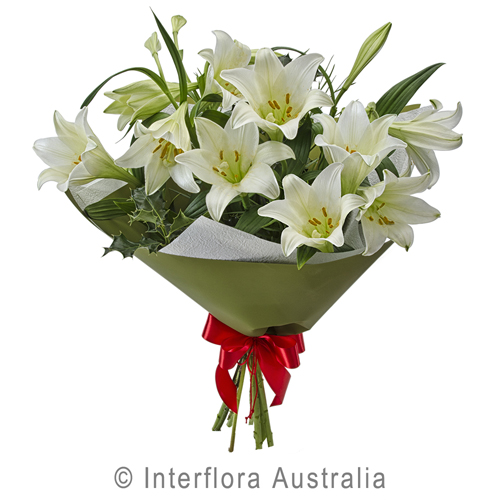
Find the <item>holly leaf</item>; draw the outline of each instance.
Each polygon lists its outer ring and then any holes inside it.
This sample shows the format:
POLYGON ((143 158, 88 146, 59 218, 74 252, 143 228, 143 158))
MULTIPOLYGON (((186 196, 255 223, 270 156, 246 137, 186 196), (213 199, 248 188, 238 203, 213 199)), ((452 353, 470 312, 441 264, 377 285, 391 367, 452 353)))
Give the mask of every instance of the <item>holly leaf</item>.
POLYGON ((182 210, 179 210, 178 214, 175 216, 171 225, 169 234, 168 234, 167 238, 169 238, 171 234, 190 225, 195 220, 189 217, 186 217, 182 210))
POLYGON ((121 232, 119 236, 113 236, 113 240, 110 247, 106 247, 103 256, 104 256, 113 251, 117 251, 121 253, 124 258, 129 257, 133 257, 134 252, 142 245, 138 244, 140 243, 129 241, 121 232))
POLYGON ((136 221, 140 222, 151 223, 155 224, 156 227, 159 222, 161 223, 158 218, 156 214, 152 211, 142 209, 137 211, 130 215, 130 223, 136 222, 136 221))
POLYGON ((156 212, 159 218, 164 219, 168 211, 165 208, 165 202, 162 196, 162 192, 160 189, 151 195, 147 195, 145 191, 145 187, 141 187, 136 189, 132 191, 132 198, 136 205, 137 210, 143 210, 156 212))
POLYGON ((145 248, 147 248, 150 254, 153 253, 157 253, 159 249, 163 246, 163 243, 154 239, 146 237, 143 236, 139 242, 139 246, 145 248))

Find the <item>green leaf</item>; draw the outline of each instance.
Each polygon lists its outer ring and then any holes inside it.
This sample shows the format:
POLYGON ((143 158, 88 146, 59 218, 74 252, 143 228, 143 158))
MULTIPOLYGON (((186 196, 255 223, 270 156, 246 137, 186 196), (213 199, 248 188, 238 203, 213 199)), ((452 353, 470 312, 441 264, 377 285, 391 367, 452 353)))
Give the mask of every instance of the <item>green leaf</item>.
POLYGON ((185 216, 195 219, 201 216, 207 212, 206 201, 206 197, 209 191, 201 191, 191 200, 189 204, 184 211, 185 216))
POLYGON ((300 176, 304 181, 309 182, 315 179, 321 172, 321 170, 317 169, 318 170, 313 170, 305 172, 305 173, 300 176))
POLYGON ((287 139, 283 142, 290 147, 294 152, 296 157, 295 161, 291 159, 287 160, 288 172, 290 174, 300 175, 308 162, 309 154, 311 148, 312 136, 312 122, 308 115, 301 127, 300 127, 296 136, 292 141, 287 139))
POLYGON ((229 118, 229 116, 219 111, 213 110, 207 109, 209 110, 205 110, 202 114, 203 117, 209 119, 223 128, 224 128, 229 118))
POLYGON ((147 248, 149 251, 149 253, 158 252, 158 251, 164 244, 161 242, 151 238, 144 237, 143 236, 139 242, 139 247, 147 248))
POLYGON ((153 71, 146 68, 140 67, 133 67, 118 72, 112 75, 105 80, 90 93, 84 101, 81 106, 81 108, 88 106, 97 94, 106 83, 110 80, 116 76, 129 71, 137 71, 142 73, 146 75, 154 81, 167 96, 168 94, 168 88, 166 84, 160 76, 153 71))
POLYGON ((190 218, 191 217, 186 217, 182 210, 179 210, 178 214, 174 217, 170 230, 168 237, 174 232, 184 228, 188 226, 194 222, 194 219, 190 218))
POLYGON ((250 234, 255 234, 261 229, 265 226, 273 221, 272 218, 260 216, 257 212, 260 207, 254 206, 248 210, 244 212, 237 222, 235 228, 250 234))
POLYGON ((105 251, 103 255, 104 256, 113 251, 117 251, 121 253, 124 258, 129 257, 133 257, 134 252, 141 246, 139 243, 129 241, 121 232, 119 236, 113 236, 113 240, 110 246, 104 249, 105 251))
POLYGON ((318 252, 318 249, 309 246, 303 245, 297 248, 297 268, 300 270, 308 260, 314 256, 314 254, 318 252))
POLYGON ((127 214, 131 214, 135 209, 135 204, 132 199, 127 199, 123 201, 121 200, 123 199, 115 199, 113 200, 115 204, 115 205, 127 214))
POLYGON ((85 210, 86 214, 93 220, 108 220, 123 216, 129 212, 125 211, 132 206, 132 211, 135 207, 134 203, 124 197, 119 199, 105 199, 87 206, 85 210))
POLYGON ((380 117, 387 114, 399 114, 417 91, 434 72, 445 63, 438 63, 428 67, 398 83, 385 93, 376 104, 376 110, 380 117))
POLYGON ((169 51, 177 71, 179 82, 179 89, 180 93, 179 98, 179 102, 181 103, 187 100, 187 81, 186 72, 182 60, 182 58, 174 42, 165 29, 153 11, 152 11, 161 35, 169 51))
POLYGON ((141 123, 144 127, 149 128, 153 123, 162 119, 168 118, 171 114, 163 112, 159 112, 155 114, 142 121, 142 123, 141 123))
POLYGON ((383 170, 388 170, 398 177, 399 177, 399 173, 397 169, 391 159, 387 156, 382 161, 376 169, 376 171, 381 181, 384 180, 383 170))
POLYGON ((141 209, 133 213, 135 214, 130 215, 130 223, 137 222, 151 223, 157 225, 158 223, 158 217, 155 212, 141 209))
POLYGON ((141 187, 136 189, 132 191, 132 198, 136 205, 137 210, 154 211, 158 214, 158 217, 164 219, 167 212, 165 208, 165 202, 162 196, 162 191, 160 190, 151 195, 146 195, 145 188, 141 187))

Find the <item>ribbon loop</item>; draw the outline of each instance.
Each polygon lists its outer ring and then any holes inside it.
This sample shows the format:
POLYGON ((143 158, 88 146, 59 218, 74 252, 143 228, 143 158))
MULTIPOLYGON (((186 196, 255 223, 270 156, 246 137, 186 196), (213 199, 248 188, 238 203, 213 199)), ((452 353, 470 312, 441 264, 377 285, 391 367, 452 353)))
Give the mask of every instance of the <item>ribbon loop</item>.
MULTIPOLYGON (((209 314, 202 336, 207 341, 221 346, 218 365, 216 371, 216 385, 221 398, 231 411, 237 414, 237 390, 229 372, 245 354, 252 353, 259 365, 265 378, 275 395, 271 406, 282 404, 291 376, 286 368, 297 368, 300 364, 299 354, 305 351, 303 334, 295 334, 287 336, 265 335, 258 337, 249 337, 240 333, 221 322, 209 314)), ((257 395, 257 383, 255 379, 256 394, 251 406, 250 414, 248 418, 252 415, 257 395)), ((256 374, 256 366, 254 362, 253 368, 248 364, 252 380, 256 374)), ((247 358, 246 363, 250 363, 247 358)))

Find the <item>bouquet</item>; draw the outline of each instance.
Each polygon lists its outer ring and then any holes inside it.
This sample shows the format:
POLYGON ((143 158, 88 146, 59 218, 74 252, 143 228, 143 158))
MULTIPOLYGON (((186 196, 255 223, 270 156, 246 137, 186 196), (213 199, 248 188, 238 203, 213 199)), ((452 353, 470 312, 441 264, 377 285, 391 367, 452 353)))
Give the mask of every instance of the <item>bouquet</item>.
POLYGON ((460 102, 454 111, 443 111, 440 101, 432 100, 429 107, 408 104, 417 90, 442 64, 433 64, 391 87, 379 100, 364 105, 354 99, 341 107, 341 99, 384 45, 391 29, 390 22, 372 33, 362 45, 348 77, 335 89, 331 61, 324 67, 322 55, 282 46, 254 50, 221 31, 215 31, 215 49, 200 50, 205 66, 190 78, 185 68, 178 35, 186 20, 181 16, 172 17, 172 36, 154 15, 160 36, 155 31, 145 43, 157 66, 157 71, 142 67, 128 68, 105 79, 84 101, 74 122, 67 121, 56 111, 53 118, 57 137, 41 139, 34 143, 35 152, 49 167, 39 175, 38 186, 53 180, 88 220, 113 238, 105 254, 115 250, 125 257, 136 256, 210 312, 202 337, 221 347, 215 377, 222 404, 212 429, 219 432, 226 421, 232 429, 230 451, 234 450, 235 434, 246 372, 250 378, 247 422, 253 426, 257 450, 273 443, 264 379, 274 395, 271 406, 282 403, 291 377, 288 369, 297 368, 305 348, 303 336, 393 242, 407 250, 413 245, 413 225, 438 219, 439 211, 414 195, 430 189, 439 180, 439 167, 434 150, 453 150, 462 144, 462 136, 453 130, 463 116, 460 102), (140 72, 148 78, 104 94, 113 101, 103 112, 118 115, 118 130, 132 135, 130 145, 118 159, 111 158, 88 124, 88 106, 110 79, 124 72, 140 72), (178 73, 166 79, 159 57, 162 39, 178 73))

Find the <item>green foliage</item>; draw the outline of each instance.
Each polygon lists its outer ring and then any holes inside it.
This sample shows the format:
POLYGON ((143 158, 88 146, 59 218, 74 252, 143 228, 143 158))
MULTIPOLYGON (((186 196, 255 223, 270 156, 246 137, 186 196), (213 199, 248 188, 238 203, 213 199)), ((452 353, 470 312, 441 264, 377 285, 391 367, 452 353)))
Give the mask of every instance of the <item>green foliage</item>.
POLYGON ((93 220, 108 220, 123 216, 133 211, 135 207, 134 203, 124 198, 118 198, 114 199, 105 199, 87 206, 85 210, 86 214, 93 220))
POLYGON ((167 96, 169 93, 168 87, 164 80, 157 74, 153 71, 149 69, 141 67, 133 67, 118 72, 112 75, 105 80, 92 91, 87 97, 82 104, 81 107, 82 108, 89 105, 104 85, 109 81, 116 76, 129 71, 137 71, 143 73, 154 81, 167 96))
POLYGON ((318 251, 318 249, 309 246, 303 245, 297 248, 297 268, 300 270, 310 258, 312 258, 318 251))
POLYGON ((174 63, 178 75, 180 96, 179 94, 179 102, 181 103, 187 100, 187 75, 183 64, 181 55, 178 50, 174 42, 165 29, 162 24, 156 16, 152 10, 156 22, 160 32, 174 63))
POLYGON ((260 216, 257 212, 260 207, 255 206, 244 212, 238 220, 235 227, 240 230, 246 232, 250 234, 255 234, 266 225, 270 224, 273 220, 272 218, 260 216))
POLYGON ((312 123, 310 118, 308 115, 300 127, 296 136, 293 140, 285 139, 284 143, 288 145, 295 153, 295 160, 291 159, 287 160, 287 173, 290 174, 300 175, 304 171, 305 167, 308 162, 309 153, 311 148, 312 138, 312 123))
POLYGON ((219 111, 208 109, 209 110, 205 110, 202 114, 203 117, 209 119, 223 128, 224 128, 230 116, 226 114, 219 111))
POLYGON ((399 177, 399 173, 391 159, 387 155, 382 161, 376 169, 376 171, 381 181, 384 179, 383 171, 388 170, 398 177, 399 177))
POLYGON ((175 232, 185 228, 194 222, 194 219, 187 217, 180 209, 178 213, 174 218, 172 223, 170 227, 170 231, 167 237, 168 239, 175 232))
POLYGON ((113 240, 111 246, 104 249, 104 256, 113 251, 117 251, 121 253, 124 258, 129 257, 133 257, 134 252, 140 247, 140 244, 129 240, 122 234, 118 236, 113 236, 113 240))
POLYGON ((198 193, 191 201, 184 211, 184 215, 193 219, 195 219, 205 214, 208 210, 206 206, 206 197, 209 191, 202 191, 198 193))
POLYGON ((376 104, 376 110, 380 117, 387 114, 399 114, 417 91, 434 72, 445 63, 438 63, 428 67, 398 83, 389 90, 380 98, 376 104))

